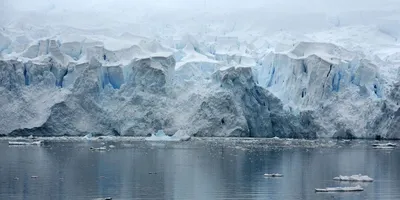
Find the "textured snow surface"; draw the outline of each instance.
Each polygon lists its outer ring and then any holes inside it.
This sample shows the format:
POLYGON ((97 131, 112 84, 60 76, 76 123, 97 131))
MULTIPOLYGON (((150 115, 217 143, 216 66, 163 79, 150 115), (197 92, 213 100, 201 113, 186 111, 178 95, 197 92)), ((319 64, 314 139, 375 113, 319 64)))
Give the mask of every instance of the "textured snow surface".
POLYGON ((139 5, 125 2, 102 0, 95 3, 82 3, 78 9, 75 1, 50 4, 44 0, 31 4, 18 0, 5 3, 0 23, 0 135, 13 136, 72 136, 77 135, 150 136, 158 130, 163 130, 167 137, 213 136, 303 138, 327 137, 344 138, 400 138, 400 32, 399 3, 389 1, 377 4, 372 1, 355 2, 329 1, 315 6, 315 10, 303 2, 291 1, 290 6, 277 5, 277 1, 255 1, 234 9, 235 3, 193 1, 191 6, 179 3, 143 1, 139 5), (355 4, 359 10, 348 9, 344 4, 355 4))

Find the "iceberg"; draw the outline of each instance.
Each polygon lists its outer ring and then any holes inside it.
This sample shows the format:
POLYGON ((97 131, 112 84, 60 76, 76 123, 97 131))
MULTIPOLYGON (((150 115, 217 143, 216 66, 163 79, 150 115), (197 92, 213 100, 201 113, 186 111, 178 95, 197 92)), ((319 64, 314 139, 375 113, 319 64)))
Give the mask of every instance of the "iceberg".
POLYGON ((396 148, 392 146, 375 146, 372 148, 377 149, 383 149, 390 150, 396 148))
POLYGON ((105 146, 101 147, 90 147, 90 150, 95 151, 106 151, 107 149, 107 147, 105 146))
POLYGON ((93 138, 92 134, 88 134, 84 136, 83 137, 84 140, 88 140, 93 139, 93 138))
POLYGON ((342 181, 360 182, 371 182, 375 181, 371 178, 367 176, 359 174, 360 175, 344 176, 340 175, 339 177, 334 177, 333 180, 342 181))
POLYGON ((265 177, 283 177, 283 174, 273 173, 275 174, 264 174, 265 177))
POLYGON ((394 143, 375 143, 371 145, 374 147, 395 147, 398 145, 394 143))
POLYGON ((16 145, 20 146, 21 145, 42 145, 43 143, 43 141, 10 141, 7 143, 11 146, 16 145))
POLYGON ((92 200, 112 200, 112 197, 107 197, 103 198, 96 198, 92 200))
POLYGON ((153 133, 150 137, 146 137, 145 140, 148 141, 172 141, 176 142, 181 141, 186 141, 190 139, 190 136, 185 135, 181 135, 179 132, 178 134, 176 133, 175 135, 171 136, 166 135, 163 130, 158 130, 154 135, 153 133))
POLYGON ((359 192, 364 190, 361 186, 357 185, 359 186, 351 187, 335 187, 319 188, 315 188, 315 192, 359 192))

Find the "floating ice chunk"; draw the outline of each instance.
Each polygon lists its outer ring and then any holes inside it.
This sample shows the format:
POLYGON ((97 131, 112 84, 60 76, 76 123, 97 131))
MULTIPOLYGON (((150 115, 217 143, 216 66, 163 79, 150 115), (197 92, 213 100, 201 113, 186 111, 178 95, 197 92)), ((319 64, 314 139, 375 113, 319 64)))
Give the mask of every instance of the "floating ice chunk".
POLYGON ((182 132, 178 131, 177 132, 175 135, 171 136, 166 135, 163 130, 160 130, 153 134, 149 137, 145 138, 146 141, 186 141, 190 139, 190 136, 186 135, 182 132))
POLYGON ((275 174, 264 174, 265 177, 283 177, 283 174, 273 173, 275 174))
POLYGON ((112 200, 112 197, 107 197, 103 198, 96 198, 92 200, 112 200))
POLYGON ((88 140, 93 138, 93 135, 91 133, 86 135, 83 137, 83 139, 88 140))
POLYGON ((390 146, 375 146, 372 148, 377 149, 393 149, 396 147, 390 146))
POLYGON ((113 145, 109 145, 109 148, 115 148, 115 146, 113 145))
POLYGON ((372 182, 373 180, 373 179, 365 175, 364 175, 358 174, 360 175, 344 176, 340 175, 339 177, 335 177, 332 179, 339 181, 345 181, 362 182, 372 182))
POLYGON ((153 134, 149 137, 145 138, 146 141, 180 141, 179 138, 172 138, 172 137, 165 134, 163 130, 159 130, 154 134, 153 134))
POLYGON ((9 141, 8 144, 11 145, 41 145, 43 141, 9 141))
POLYGON ((280 138, 276 136, 271 139, 279 140, 280 138))
POLYGON ((96 139, 101 140, 108 140, 111 141, 109 140, 114 141, 118 138, 120 138, 115 136, 109 135, 107 136, 100 136, 96 139))
POLYGON ((378 147, 395 147, 398 145, 394 143, 375 143, 371 146, 378 147))
POLYGON ((179 130, 171 137, 175 138, 179 138, 181 142, 182 141, 186 141, 190 140, 191 136, 190 138, 190 135, 186 134, 186 132, 181 130, 179 130))
POLYGON ((320 189, 318 188, 315 189, 315 192, 357 192, 365 190, 360 186, 358 185, 354 187, 329 187, 320 189))
POLYGON ((90 146, 90 150, 97 151, 104 151, 108 149, 104 146, 102 147, 97 147, 99 148, 91 147, 90 146))

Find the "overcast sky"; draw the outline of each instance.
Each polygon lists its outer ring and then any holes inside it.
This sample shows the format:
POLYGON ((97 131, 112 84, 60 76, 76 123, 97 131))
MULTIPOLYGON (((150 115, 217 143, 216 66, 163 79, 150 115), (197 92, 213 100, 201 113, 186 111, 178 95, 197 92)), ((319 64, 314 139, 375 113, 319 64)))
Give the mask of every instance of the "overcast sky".
POLYGON ((16 10, 42 10, 52 8, 71 10, 86 10, 90 9, 97 10, 115 10, 122 9, 126 10, 131 9, 135 10, 140 7, 148 9, 150 8, 171 10, 184 9, 204 9, 215 12, 221 11, 220 9, 233 11, 237 10, 241 10, 245 8, 258 8, 262 7, 272 11, 293 12, 327 12, 334 11, 332 12, 366 9, 400 9, 400 0, 34 0, 1 0, 4 4, 8 4, 16 10))

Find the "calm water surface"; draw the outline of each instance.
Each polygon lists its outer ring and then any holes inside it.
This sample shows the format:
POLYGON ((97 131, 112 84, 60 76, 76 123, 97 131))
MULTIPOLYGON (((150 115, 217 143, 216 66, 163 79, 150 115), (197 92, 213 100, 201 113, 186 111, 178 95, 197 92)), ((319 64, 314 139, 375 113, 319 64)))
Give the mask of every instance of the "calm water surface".
POLYGON ((303 145, 301 141, 239 140, 212 139, 204 140, 197 140, 180 143, 168 143, 137 141, 106 142, 96 141, 77 142, 55 141, 47 142, 42 146, 9 147, 6 140, 0 141, 0 199, 54 200, 89 199, 104 197, 111 197, 115 200, 142 199, 196 199, 200 200, 217 199, 270 199, 274 200, 327 199, 360 200, 365 199, 400 199, 400 147, 393 150, 376 150, 371 147, 372 141, 354 141, 350 142, 332 141, 306 141, 303 145), (323 194, 314 192, 314 188, 334 186, 353 186, 357 184, 337 182, 331 179, 339 175, 350 175, 359 173, 368 175, 376 180, 374 182, 360 184, 366 191, 354 193, 333 193, 323 194), (98 147, 111 144, 117 147, 105 152, 98 152, 89 150, 91 146, 98 147), (263 173, 281 173, 285 176, 281 178, 264 178, 263 173), (322 143, 327 145, 318 146, 322 143))

